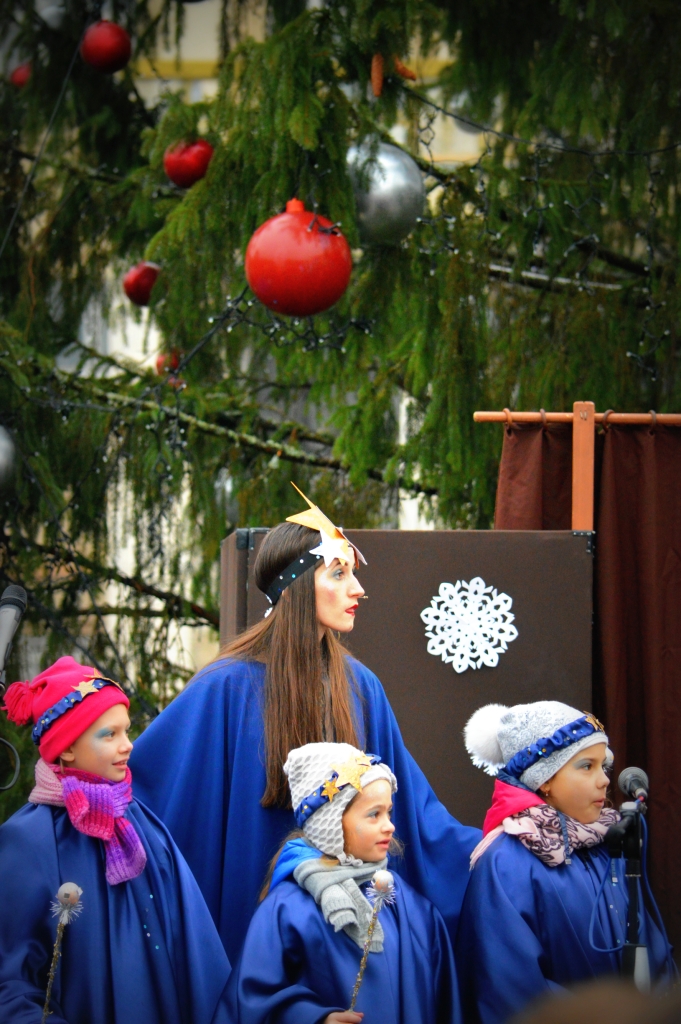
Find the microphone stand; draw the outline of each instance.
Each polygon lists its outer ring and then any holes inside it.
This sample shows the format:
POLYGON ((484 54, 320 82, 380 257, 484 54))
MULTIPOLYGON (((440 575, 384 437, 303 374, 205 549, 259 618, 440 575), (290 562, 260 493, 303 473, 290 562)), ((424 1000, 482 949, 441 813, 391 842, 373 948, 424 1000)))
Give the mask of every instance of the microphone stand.
POLYGON ((647 946, 640 942, 639 895, 642 870, 642 827, 641 816, 646 810, 644 798, 640 797, 634 801, 627 801, 620 806, 621 820, 609 827, 605 837, 605 843, 612 859, 624 858, 628 895, 626 939, 622 952, 621 972, 623 976, 632 980, 639 991, 648 993, 651 987, 649 958, 647 946))

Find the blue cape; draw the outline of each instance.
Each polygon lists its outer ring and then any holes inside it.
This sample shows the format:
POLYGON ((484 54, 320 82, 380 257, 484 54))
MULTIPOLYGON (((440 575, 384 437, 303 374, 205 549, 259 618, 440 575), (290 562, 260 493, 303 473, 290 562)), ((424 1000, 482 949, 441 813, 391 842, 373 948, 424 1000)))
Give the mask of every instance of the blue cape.
MULTIPOLYGON (((295 824, 291 810, 264 808, 259 803, 265 789, 265 762, 262 712, 265 668, 261 663, 222 659, 201 672, 149 726, 137 741, 131 759, 135 791, 165 823, 193 870, 232 962, 240 949, 271 859, 295 824)), ((421 770, 406 749, 397 723, 378 678, 358 661, 349 659, 360 695, 356 698, 357 718, 365 727, 359 743, 390 766, 398 779, 394 821, 407 852, 398 869, 409 883, 438 907, 453 938, 467 881, 469 855, 481 837, 480 830, 460 825, 437 799, 421 770)))
POLYGON ((318 859, 323 856, 322 852, 313 846, 306 839, 298 838, 286 843, 280 854, 273 872, 270 884, 270 890, 287 878, 291 876, 299 865, 310 859, 318 859))
POLYGON ((0 828, 0 877, 4 889, 0 907, 0 1024, 40 1024, 57 925, 50 908, 60 885, 73 881, 83 889, 81 915, 65 927, 61 958, 52 991, 50 1024, 129 1024, 133 1020, 149 1024, 205 1024, 226 1018, 219 1002, 231 968, 197 885, 165 828, 133 800, 125 815, 134 825, 147 853, 147 867, 137 879, 111 886, 106 881, 103 843, 74 829, 64 808, 27 804, 0 828))
MULTIPOLYGON (((311 896, 293 881, 281 881, 258 908, 251 921, 244 947, 227 986, 227 997, 234 1024, 320 1024, 330 1012, 348 1009, 363 952, 343 931, 334 933, 311 896)), ((450 944, 442 918, 436 909, 396 876, 396 904, 382 908, 380 919, 384 932, 384 952, 370 954, 355 1009, 364 1013, 363 1024, 460 1024, 457 987, 450 944)))
MULTIPOLYGON (((549 868, 515 837, 504 834, 495 840, 474 867, 462 910, 456 953, 466 1024, 502 1024, 534 998, 573 983, 600 975, 620 973, 619 953, 598 953, 592 948, 588 937, 591 915, 603 878, 608 876, 598 905, 594 929, 594 944, 601 949, 610 949, 625 941, 627 901, 623 862, 616 862, 617 884, 611 881, 610 858, 602 845, 572 854, 572 864, 549 868)), ((665 972, 666 942, 647 913, 643 912, 643 941, 648 944, 653 978, 665 972)))

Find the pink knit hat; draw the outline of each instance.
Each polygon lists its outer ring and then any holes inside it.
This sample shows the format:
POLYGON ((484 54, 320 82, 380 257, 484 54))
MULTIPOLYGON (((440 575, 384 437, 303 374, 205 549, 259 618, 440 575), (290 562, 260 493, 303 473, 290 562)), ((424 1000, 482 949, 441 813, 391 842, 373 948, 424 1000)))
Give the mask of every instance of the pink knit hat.
POLYGON ((32 682, 16 682, 7 689, 4 707, 10 720, 20 725, 26 724, 32 719, 34 723, 33 740, 39 747, 41 757, 48 763, 55 762, 103 713, 116 704, 123 704, 129 708, 129 699, 116 681, 105 678, 93 667, 79 664, 71 656, 64 656, 35 677, 32 682))

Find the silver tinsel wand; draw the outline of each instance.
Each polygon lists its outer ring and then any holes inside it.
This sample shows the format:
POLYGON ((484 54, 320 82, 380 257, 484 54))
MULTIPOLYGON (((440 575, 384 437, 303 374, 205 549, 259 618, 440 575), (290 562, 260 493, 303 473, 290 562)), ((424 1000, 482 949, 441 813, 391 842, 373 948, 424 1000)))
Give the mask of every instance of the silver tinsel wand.
POLYGON ((374 875, 366 893, 367 897, 373 906, 359 970, 354 987, 349 1011, 354 1011, 360 987, 363 979, 367 964, 370 946, 378 917, 378 914, 385 905, 394 903, 395 898, 394 891, 394 878, 389 870, 378 870, 374 875))
POLYGON ((83 890, 74 883, 63 883, 56 894, 56 900, 52 902, 51 907, 53 916, 59 916, 57 931, 49 974, 45 1003, 43 1009, 41 1024, 45 1023, 50 1012, 49 1006, 53 984, 61 951, 62 942, 65 926, 80 914, 82 907, 80 899, 83 890))

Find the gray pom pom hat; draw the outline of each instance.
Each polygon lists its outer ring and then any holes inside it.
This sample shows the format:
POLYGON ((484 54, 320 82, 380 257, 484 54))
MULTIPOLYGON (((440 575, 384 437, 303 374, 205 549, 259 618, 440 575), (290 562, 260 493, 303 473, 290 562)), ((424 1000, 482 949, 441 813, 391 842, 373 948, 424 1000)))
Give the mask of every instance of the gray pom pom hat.
MULTIPOLYGON (((474 764, 487 772, 535 792, 581 750, 599 743, 609 743, 603 726, 594 716, 557 701, 539 701, 510 707, 492 704, 479 709, 469 720, 464 730, 465 744, 474 764)), ((607 757, 612 758, 610 750, 607 757)))
POLYGON ((397 782, 390 768, 381 762, 379 757, 366 753, 347 743, 320 742, 308 744, 290 751, 283 769, 288 779, 294 813, 297 823, 311 843, 324 854, 337 858, 341 864, 358 865, 362 862, 345 853, 342 820, 343 814, 354 797, 366 786, 379 779, 388 780, 394 793, 397 789, 397 782))

